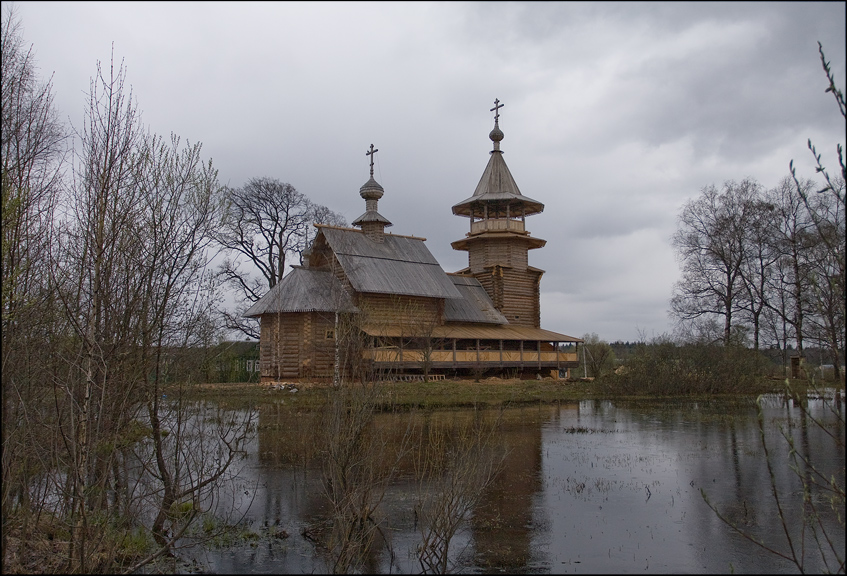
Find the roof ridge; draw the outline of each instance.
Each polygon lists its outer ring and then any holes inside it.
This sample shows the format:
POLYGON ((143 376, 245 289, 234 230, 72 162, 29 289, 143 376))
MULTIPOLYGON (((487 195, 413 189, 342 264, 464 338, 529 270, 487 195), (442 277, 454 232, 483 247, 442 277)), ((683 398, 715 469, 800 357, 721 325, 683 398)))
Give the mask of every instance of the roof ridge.
MULTIPOLYGON (((334 225, 314 223, 312 224, 317 228, 326 228, 354 232, 365 235, 361 229, 356 228, 352 228, 334 225)), ((390 236, 411 239, 423 241, 427 241, 427 238, 412 235, 398 234, 391 232, 386 232, 384 236, 390 236)))
POLYGON ((407 260, 400 258, 395 258, 383 256, 368 255, 364 255, 347 252, 336 251, 336 254, 340 254, 346 256, 351 256, 361 258, 366 258, 374 260, 378 260, 398 262, 404 262, 417 265, 424 265, 441 267, 437 261, 433 262, 425 262, 413 260, 407 260))

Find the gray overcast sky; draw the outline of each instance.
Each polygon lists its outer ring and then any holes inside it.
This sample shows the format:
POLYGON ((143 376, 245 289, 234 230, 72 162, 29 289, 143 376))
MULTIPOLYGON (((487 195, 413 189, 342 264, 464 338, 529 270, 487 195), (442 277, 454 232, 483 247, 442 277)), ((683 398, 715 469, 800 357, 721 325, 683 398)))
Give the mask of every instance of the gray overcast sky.
POLYGON ((113 41, 116 60, 123 59, 144 123, 154 132, 203 143, 204 156, 213 158, 222 183, 241 187, 250 177, 269 176, 285 182, 352 221, 365 210, 357 190, 368 178, 367 146, 378 147, 375 177, 386 189, 378 210, 395 224, 389 232, 422 236, 447 273, 467 266, 467 254, 449 247, 469 230, 469 220, 451 214, 451 206, 472 194, 489 158, 493 100, 500 98, 504 157, 523 194, 546 204, 544 212, 526 220, 532 235, 548 240, 545 248, 530 252, 530 264, 546 271, 541 283, 542 327, 576 336, 595 331, 605 340, 649 338, 672 330, 666 311, 679 268, 670 245, 680 207, 707 185, 753 177, 770 188, 786 175, 792 158, 803 176, 815 176, 806 142, 811 138, 829 166, 836 167, 835 145, 845 141, 845 128, 820 65, 817 44, 820 40, 841 88, 845 78, 845 2, 619 3, 143 3, 17 2, 15 7, 44 78, 51 74, 60 115, 81 128, 87 90, 98 60, 108 64, 113 41))

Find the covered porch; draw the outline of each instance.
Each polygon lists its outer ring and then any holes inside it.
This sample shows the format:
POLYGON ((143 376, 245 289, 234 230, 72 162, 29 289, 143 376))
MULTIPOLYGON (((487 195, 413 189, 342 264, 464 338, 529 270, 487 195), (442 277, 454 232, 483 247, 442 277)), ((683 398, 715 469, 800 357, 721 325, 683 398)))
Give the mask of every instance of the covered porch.
POLYGON ((578 365, 578 346, 583 340, 569 336, 538 328, 504 325, 489 326, 469 325, 447 325, 434 327, 429 331, 413 333, 398 326, 377 327, 368 325, 363 331, 371 338, 369 344, 361 353, 376 371, 414 371, 431 372, 492 370, 526 372, 558 373, 578 365))

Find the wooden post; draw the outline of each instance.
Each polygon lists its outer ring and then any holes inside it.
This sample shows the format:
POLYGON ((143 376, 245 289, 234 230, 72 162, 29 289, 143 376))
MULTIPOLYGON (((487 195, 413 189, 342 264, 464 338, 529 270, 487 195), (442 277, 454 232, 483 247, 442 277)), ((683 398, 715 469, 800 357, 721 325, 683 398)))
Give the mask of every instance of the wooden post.
POLYGON ((561 347, 561 343, 557 342, 555 343, 556 361, 557 378, 558 380, 560 374, 561 368, 560 364, 561 362, 560 351, 561 347))
POLYGON ((541 342, 540 339, 537 343, 538 364, 538 368, 540 371, 541 367, 541 342))

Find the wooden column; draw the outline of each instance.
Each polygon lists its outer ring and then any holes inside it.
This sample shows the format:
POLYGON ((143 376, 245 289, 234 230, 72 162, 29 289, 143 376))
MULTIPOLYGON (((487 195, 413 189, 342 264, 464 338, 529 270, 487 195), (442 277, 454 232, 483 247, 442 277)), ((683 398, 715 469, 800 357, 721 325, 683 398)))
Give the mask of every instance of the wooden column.
POLYGON ((540 371, 541 367, 541 341, 537 341, 537 345, 538 363, 538 368, 540 371))

